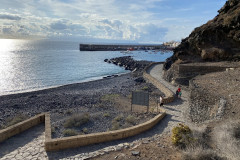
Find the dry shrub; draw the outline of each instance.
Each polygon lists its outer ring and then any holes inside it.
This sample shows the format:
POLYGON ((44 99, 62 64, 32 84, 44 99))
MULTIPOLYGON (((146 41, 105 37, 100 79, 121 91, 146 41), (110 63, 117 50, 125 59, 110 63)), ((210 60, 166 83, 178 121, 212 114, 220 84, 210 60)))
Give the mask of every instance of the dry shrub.
POLYGON ((119 94, 108 94, 104 95, 99 99, 104 102, 107 101, 112 101, 119 97, 119 94))
POLYGON ((119 122, 119 121, 123 120, 124 116, 123 114, 118 115, 120 116, 115 117, 113 121, 119 122))
POLYGON ((129 124, 135 125, 136 123, 136 117, 135 117, 132 115, 128 115, 126 118, 126 122, 131 123, 129 124))
POLYGON ((86 127, 82 129, 82 131, 85 135, 86 134, 88 133, 88 129, 86 127))
POLYGON ((225 159, 218 156, 215 152, 211 150, 207 150, 200 147, 199 148, 195 148, 195 149, 191 151, 189 150, 183 155, 183 159, 186 160, 225 160, 225 159))
POLYGON ((239 160, 240 158, 240 141, 239 137, 240 129, 240 122, 235 121, 229 121, 222 125, 220 125, 215 127, 214 132, 214 137, 213 137, 216 142, 217 148, 219 148, 221 154, 226 156, 228 159, 235 160, 239 160))
POLYGON ((65 137, 69 136, 73 136, 78 135, 78 132, 76 130, 72 129, 67 129, 63 131, 63 133, 65 137))
POLYGON ((225 158, 220 157, 214 150, 213 151, 209 145, 212 143, 210 136, 209 138, 209 128, 206 126, 199 127, 199 126, 197 127, 192 127, 192 141, 191 139, 190 143, 187 143, 185 148, 184 149, 183 159, 186 160, 224 160, 225 158))
POLYGON ((83 114, 78 114, 74 115, 65 121, 67 122, 64 123, 64 127, 67 128, 78 127, 88 122, 90 118, 90 117, 89 113, 85 113, 83 114))
POLYGON ((103 116, 107 118, 108 117, 110 117, 110 113, 104 113, 103 116))
POLYGON ((112 126, 110 130, 113 130, 111 131, 116 130, 120 129, 120 123, 116 121, 113 121, 112 124, 112 126))
POLYGON ((18 114, 16 115, 12 118, 10 120, 10 118, 6 120, 6 124, 3 126, 2 127, 3 129, 16 124, 25 120, 30 117, 26 116, 28 115, 22 114, 18 114))

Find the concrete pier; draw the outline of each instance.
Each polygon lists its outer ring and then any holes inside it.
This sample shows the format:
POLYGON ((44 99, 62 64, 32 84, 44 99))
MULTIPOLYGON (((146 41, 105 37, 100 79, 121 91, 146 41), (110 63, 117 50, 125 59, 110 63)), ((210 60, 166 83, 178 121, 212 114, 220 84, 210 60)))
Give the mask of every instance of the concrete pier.
POLYGON ((79 49, 82 51, 113 51, 130 50, 147 50, 164 49, 168 49, 165 45, 161 44, 157 45, 144 45, 138 44, 136 45, 132 44, 126 45, 118 44, 114 45, 116 44, 80 44, 79 49))

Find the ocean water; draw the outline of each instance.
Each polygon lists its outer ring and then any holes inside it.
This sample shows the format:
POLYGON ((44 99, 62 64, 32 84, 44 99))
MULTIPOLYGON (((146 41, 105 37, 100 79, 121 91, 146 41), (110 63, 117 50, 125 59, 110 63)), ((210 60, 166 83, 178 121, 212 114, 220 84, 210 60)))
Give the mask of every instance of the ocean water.
MULTIPOLYGON (((0 39, 0 95, 4 95, 35 90, 63 85, 88 81, 99 79, 107 75, 127 73, 125 69, 115 65, 104 62, 104 59, 108 59, 121 56, 128 56, 118 51, 96 51, 92 52, 88 51, 80 51, 78 42, 51 41, 49 40, 22 40, 0 39)), ((172 55, 172 52, 163 53, 161 52, 154 53, 141 51, 133 51, 131 55, 136 60, 163 61, 172 55)))

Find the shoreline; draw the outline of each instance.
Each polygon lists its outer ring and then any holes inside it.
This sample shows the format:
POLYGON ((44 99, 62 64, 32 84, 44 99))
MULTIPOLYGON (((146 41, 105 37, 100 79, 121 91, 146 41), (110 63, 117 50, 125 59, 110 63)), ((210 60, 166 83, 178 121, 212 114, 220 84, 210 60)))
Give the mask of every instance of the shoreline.
POLYGON ((111 74, 109 74, 102 76, 88 78, 84 80, 82 80, 78 82, 70 83, 68 84, 58 85, 47 87, 33 89, 29 89, 25 90, 12 92, 5 94, 0 94, 0 98, 3 97, 12 95, 25 94, 31 94, 31 93, 44 91, 66 86, 77 84, 92 82, 97 81, 104 79, 108 79, 121 76, 127 74, 137 74, 138 76, 142 76, 142 72, 146 66, 150 64, 151 62, 152 61, 141 60, 143 61, 138 61, 133 59, 132 56, 124 56, 122 57, 118 57, 110 59, 105 59, 104 61, 108 63, 111 63, 120 67, 124 67, 125 68, 125 72, 121 73, 111 74))
POLYGON ((110 94, 112 91, 117 92, 121 92, 125 93, 120 88, 127 86, 126 88, 134 88, 135 84, 134 77, 132 76, 132 72, 129 73, 120 75, 121 76, 110 78, 100 79, 92 81, 77 83, 70 84, 57 87, 40 90, 36 91, 12 94, 0 96, 0 116, 1 114, 0 123, 0 128, 2 124, 3 125, 5 120, 15 116, 17 114, 24 114, 30 117, 35 115, 41 112, 52 112, 54 113, 59 111, 57 110, 66 110, 75 106, 71 106, 74 100, 78 101, 75 107, 79 105, 86 106, 96 102, 90 102, 92 101, 96 101, 91 98, 94 96, 98 98, 105 94, 110 94), (83 99, 88 99, 87 101, 83 99))
POLYGON ((77 82, 67 84, 51 86, 47 87, 32 89, 28 89, 20 91, 9 92, 6 94, 0 94, 0 98, 6 96, 16 95, 21 94, 29 94, 35 92, 39 92, 43 91, 57 88, 66 86, 80 84, 84 83, 88 83, 101 80, 112 78, 115 78, 113 77, 107 77, 110 76, 117 75, 117 77, 122 76, 127 74, 131 74, 134 72, 128 71, 130 72, 123 73, 119 73, 110 75, 110 74, 108 75, 96 77, 88 78, 84 80, 77 82))

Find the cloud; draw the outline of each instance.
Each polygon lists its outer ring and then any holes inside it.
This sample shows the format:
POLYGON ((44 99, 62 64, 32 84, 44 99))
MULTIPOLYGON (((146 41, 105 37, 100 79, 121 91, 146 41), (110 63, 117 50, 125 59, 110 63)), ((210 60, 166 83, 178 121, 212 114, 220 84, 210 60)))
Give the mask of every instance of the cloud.
MULTIPOLYGON (((196 17, 196 13, 201 13, 196 11, 194 4, 199 7, 199 4, 205 5, 206 0, 200 2, 184 0, 175 4, 176 0, 167 1, 167 0, 113 0, 81 0, 81 2, 74 0, 30 0, 2 0, 0 8, 0 36, 6 34, 30 36, 61 37, 86 37, 99 39, 101 38, 121 40, 149 41, 164 41, 167 39, 177 39, 180 37, 186 37, 193 29, 193 27, 198 26, 203 18, 196 17), (195 17, 190 14, 188 18, 188 13, 194 13, 195 17), (182 28, 181 26, 186 26, 182 28)), ((211 5, 215 7, 219 0, 213 0, 211 5)), ((203 11, 214 10, 213 8, 207 9, 203 11)))
POLYGON ((9 34, 13 33, 12 28, 2 28, 2 33, 5 34, 9 34))
POLYGON ((138 40, 147 41, 154 41, 159 42, 163 41, 163 39, 166 35, 168 31, 168 28, 159 26, 154 24, 146 24, 142 25, 143 24, 137 26, 137 27, 139 31, 139 36, 138 40))
POLYGON ((17 21, 21 20, 21 17, 20 17, 16 15, 8 14, 0 13, 0 19, 12 20, 16 20, 17 21))
POLYGON ((53 22, 50 26, 52 29, 57 30, 64 30, 68 28, 66 24, 64 23, 66 22, 57 21, 59 22, 53 22))

